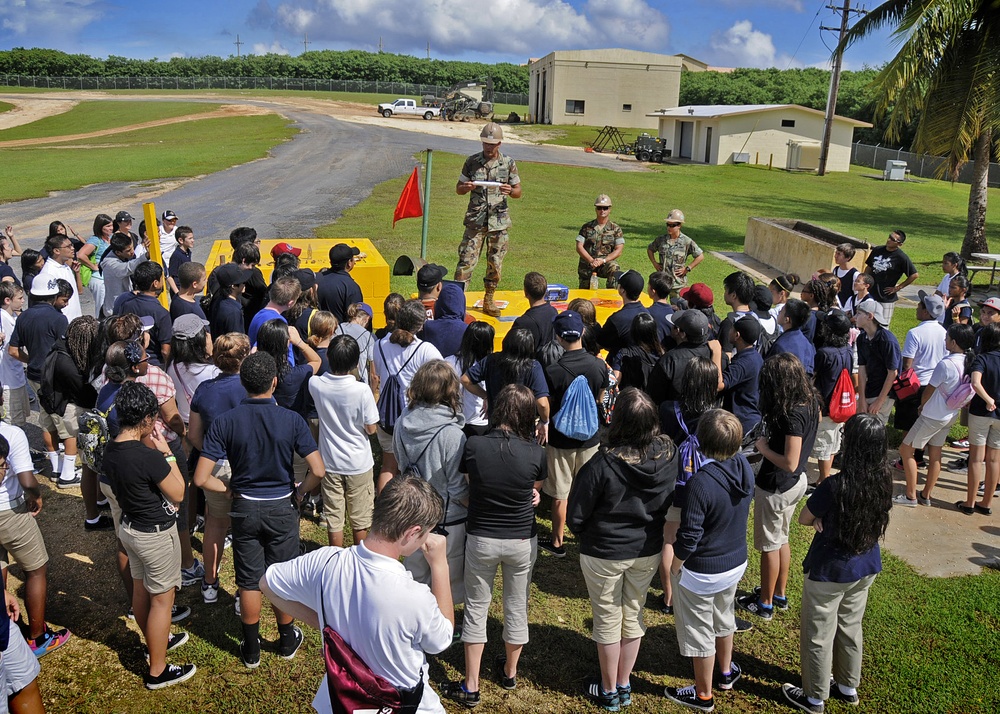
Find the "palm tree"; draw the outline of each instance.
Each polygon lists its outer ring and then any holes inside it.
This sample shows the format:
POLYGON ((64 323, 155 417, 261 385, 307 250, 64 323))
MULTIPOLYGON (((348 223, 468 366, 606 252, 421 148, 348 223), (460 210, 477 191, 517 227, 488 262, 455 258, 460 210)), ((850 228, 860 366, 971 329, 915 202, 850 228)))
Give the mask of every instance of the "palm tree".
POLYGON ((842 48, 883 27, 894 27, 893 36, 902 42, 899 52, 879 73, 874 82, 878 96, 875 109, 876 118, 888 116, 887 138, 896 139, 911 121, 918 120, 913 150, 948 158, 941 172, 956 181, 960 168, 972 158, 974 164, 973 181, 970 191, 966 233, 961 252, 967 260, 972 253, 988 251, 985 231, 988 168, 994 148, 994 137, 1000 137, 1000 0, 887 0, 854 25, 842 42, 842 48))

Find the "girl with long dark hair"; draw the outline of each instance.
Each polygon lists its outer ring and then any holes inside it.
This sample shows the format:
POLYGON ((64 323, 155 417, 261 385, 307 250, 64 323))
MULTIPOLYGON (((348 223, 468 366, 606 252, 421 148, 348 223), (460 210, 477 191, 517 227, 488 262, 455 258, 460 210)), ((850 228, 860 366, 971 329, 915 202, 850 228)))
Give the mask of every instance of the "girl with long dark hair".
POLYGON ((44 264, 44 258, 38 250, 28 248, 23 251, 20 256, 20 264, 22 272, 21 282, 26 294, 30 295, 31 288, 34 277, 39 274, 44 264))
POLYGON ((806 302, 810 309, 808 319, 801 328, 802 331, 810 341, 816 343, 817 322, 836 304, 832 301, 836 300, 836 292, 827 284, 818 278, 814 278, 805 283, 800 292, 801 299, 806 302))
POLYGON ((766 434, 755 443, 763 459, 756 481, 753 503, 754 513, 754 547, 760 551, 761 586, 753 592, 736 600, 739 607, 766 620, 773 618, 773 608, 788 609, 786 590, 790 563, 789 530, 796 506, 806 492, 807 484, 805 469, 815 441, 820 417, 820 404, 817 392, 799 359, 790 353, 781 353, 765 360, 759 381, 761 414, 766 434))
POLYGON ((84 284, 92 293, 95 303, 95 310, 99 312, 103 306, 105 295, 105 285, 103 275, 99 269, 99 264, 104 255, 110 247, 110 240, 113 233, 113 220, 109 215, 101 213, 95 217, 92 235, 77 252, 77 256, 83 266, 87 267, 90 272, 84 284))
POLYGON ((644 312, 636 315, 632 322, 631 329, 632 344, 617 351, 612 363, 620 390, 630 387, 645 390, 647 380, 650 372, 664 352, 659 336, 656 321, 649 313, 644 312))
POLYGON ((955 275, 950 282, 944 315, 943 324, 947 329, 952 323, 972 324, 973 307, 967 298, 971 285, 969 280, 965 276, 955 275))
POLYGON ((541 421, 547 423, 549 416, 549 391, 543 368, 535 358, 534 336, 527 329, 517 328, 511 330, 503 339, 501 351, 489 355, 475 364, 462 375, 461 384, 469 392, 486 400, 487 416, 491 415, 493 402, 501 389, 509 384, 522 384, 530 388, 535 396, 538 415, 541 421), (479 386, 479 382, 485 382, 485 390, 479 386))
MULTIPOLYGON (((475 321, 468 326, 463 336, 459 352, 444 359, 455 369, 456 373, 460 376, 493 352, 495 330, 491 324, 481 321, 475 321)), ((483 398, 462 387, 463 413, 465 417, 465 432, 467 437, 485 435, 489 430, 489 421, 486 415, 483 398)), ((477 386, 485 390, 485 382, 481 382, 477 386)))
POLYGON ((968 515, 978 512, 990 516, 992 500, 1000 478, 1000 450, 995 445, 1000 443, 1000 416, 997 411, 997 405, 1000 398, 1000 324, 987 324, 979 333, 980 352, 973 362, 969 370, 975 395, 969 405, 969 440, 970 444, 967 489, 966 499, 955 504, 958 509, 968 515), (982 501, 977 503, 976 498, 978 485, 986 475, 982 501))
POLYGON ((964 259, 957 252, 948 252, 943 255, 942 262, 942 270, 944 275, 935 292, 947 300, 949 293, 949 286, 952 279, 960 275, 968 278, 968 270, 964 259))
POLYGON ((537 557, 537 528, 534 512, 542 482, 547 473, 545 450, 535 442, 535 400, 531 390, 522 385, 508 385, 499 392, 487 435, 470 437, 465 445, 463 461, 468 470, 469 498, 464 578, 466 595, 462 634, 465 651, 465 680, 449 684, 444 695, 470 706, 479 701, 481 660, 487 640, 487 615, 494 591, 493 586, 498 566, 502 569, 505 654, 496 658, 494 672, 501 677, 500 685, 507 690, 515 688, 519 657, 528 639, 528 603, 533 567, 537 557))
POLYGON ((795 706, 806 711, 822 711, 824 701, 830 696, 850 704, 857 704, 862 662, 862 623, 870 586, 882 567, 878 541, 885 536, 891 508, 892 481, 886 461, 887 441, 885 427, 875 415, 860 413, 845 423, 843 468, 840 473, 825 480, 809 498, 798 519, 800 524, 813 527, 816 533, 803 563, 804 578, 802 598, 800 644, 802 688, 786 683, 782 688, 787 699, 795 706))
POLYGON ((283 319, 274 319, 263 323, 257 337, 257 350, 272 354, 277 364, 278 383, 274 391, 274 397, 278 405, 303 414, 305 410, 308 396, 307 385, 309 378, 317 373, 321 365, 321 359, 309 343, 302 339, 296 329, 290 326, 283 319), (288 360, 288 348, 289 342, 305 356, 307 363, 292 366, 288 360))

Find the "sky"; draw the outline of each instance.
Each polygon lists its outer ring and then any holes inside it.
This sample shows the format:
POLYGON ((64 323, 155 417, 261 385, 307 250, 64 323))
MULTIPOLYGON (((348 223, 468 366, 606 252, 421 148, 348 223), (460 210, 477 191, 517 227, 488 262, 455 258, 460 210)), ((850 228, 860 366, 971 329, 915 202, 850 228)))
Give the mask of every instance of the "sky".
MULTIPOLYGON (((100 57, 115 55, 142 59, 208 55, 235 56, 239 37, 241 54, 302 54, 307 37, 309 49, 384 51, 426 57, 441 59, 524 63, 554 50, 623 48, 667 54, 685 54, 719 67, 828 67, 836 33, 819 31, 820 26, 839 27, 839 16, 826 7, 841 1, 826 0, 408 0, 109 0, 0 0, 0 49, 42 47, 100 57)), ((886 32, 851 47, 844 57, 845 70, 879 65, 893 56, 896 45, 886 32)))

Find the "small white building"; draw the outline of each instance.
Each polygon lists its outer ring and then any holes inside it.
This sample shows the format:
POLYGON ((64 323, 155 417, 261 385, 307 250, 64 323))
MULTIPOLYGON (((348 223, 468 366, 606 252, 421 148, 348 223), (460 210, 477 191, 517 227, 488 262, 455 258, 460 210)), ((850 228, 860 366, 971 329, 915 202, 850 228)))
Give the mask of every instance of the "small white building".
MULTIPOLYGON (((816 170, 818 165, 824 128, 824 112, 798 105, 692 105, 654 111, 647 116, 658 118, 659 137, 665 140, 672 157, 714 165, 737 163, 771 164, 778 167, 795 170, 816 170)), ((840 116, 834 116, 827 170, 846 172, 849 168, 854 128, 871 127, 869 123, 840 116)))

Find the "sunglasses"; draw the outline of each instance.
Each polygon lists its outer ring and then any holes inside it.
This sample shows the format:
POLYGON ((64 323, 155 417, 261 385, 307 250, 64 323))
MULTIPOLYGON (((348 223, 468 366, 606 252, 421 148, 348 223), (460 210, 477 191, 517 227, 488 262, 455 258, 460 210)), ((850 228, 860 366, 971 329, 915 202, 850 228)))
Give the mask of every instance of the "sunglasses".
POLYGON ((608 206, 595 206, 595 209, 599 211, 610 211, 612 207, 608 206))
POLYGON ((679 223, 673 222, 669 222, 665 224, 668 228, 672 228, 681 226, 681 224, 679 223))
POLYGON ((905 241, 905 239, 901 239, 892 235, 891 235, 887 238, 891 241, 898 244, 903 244, 905 241))

